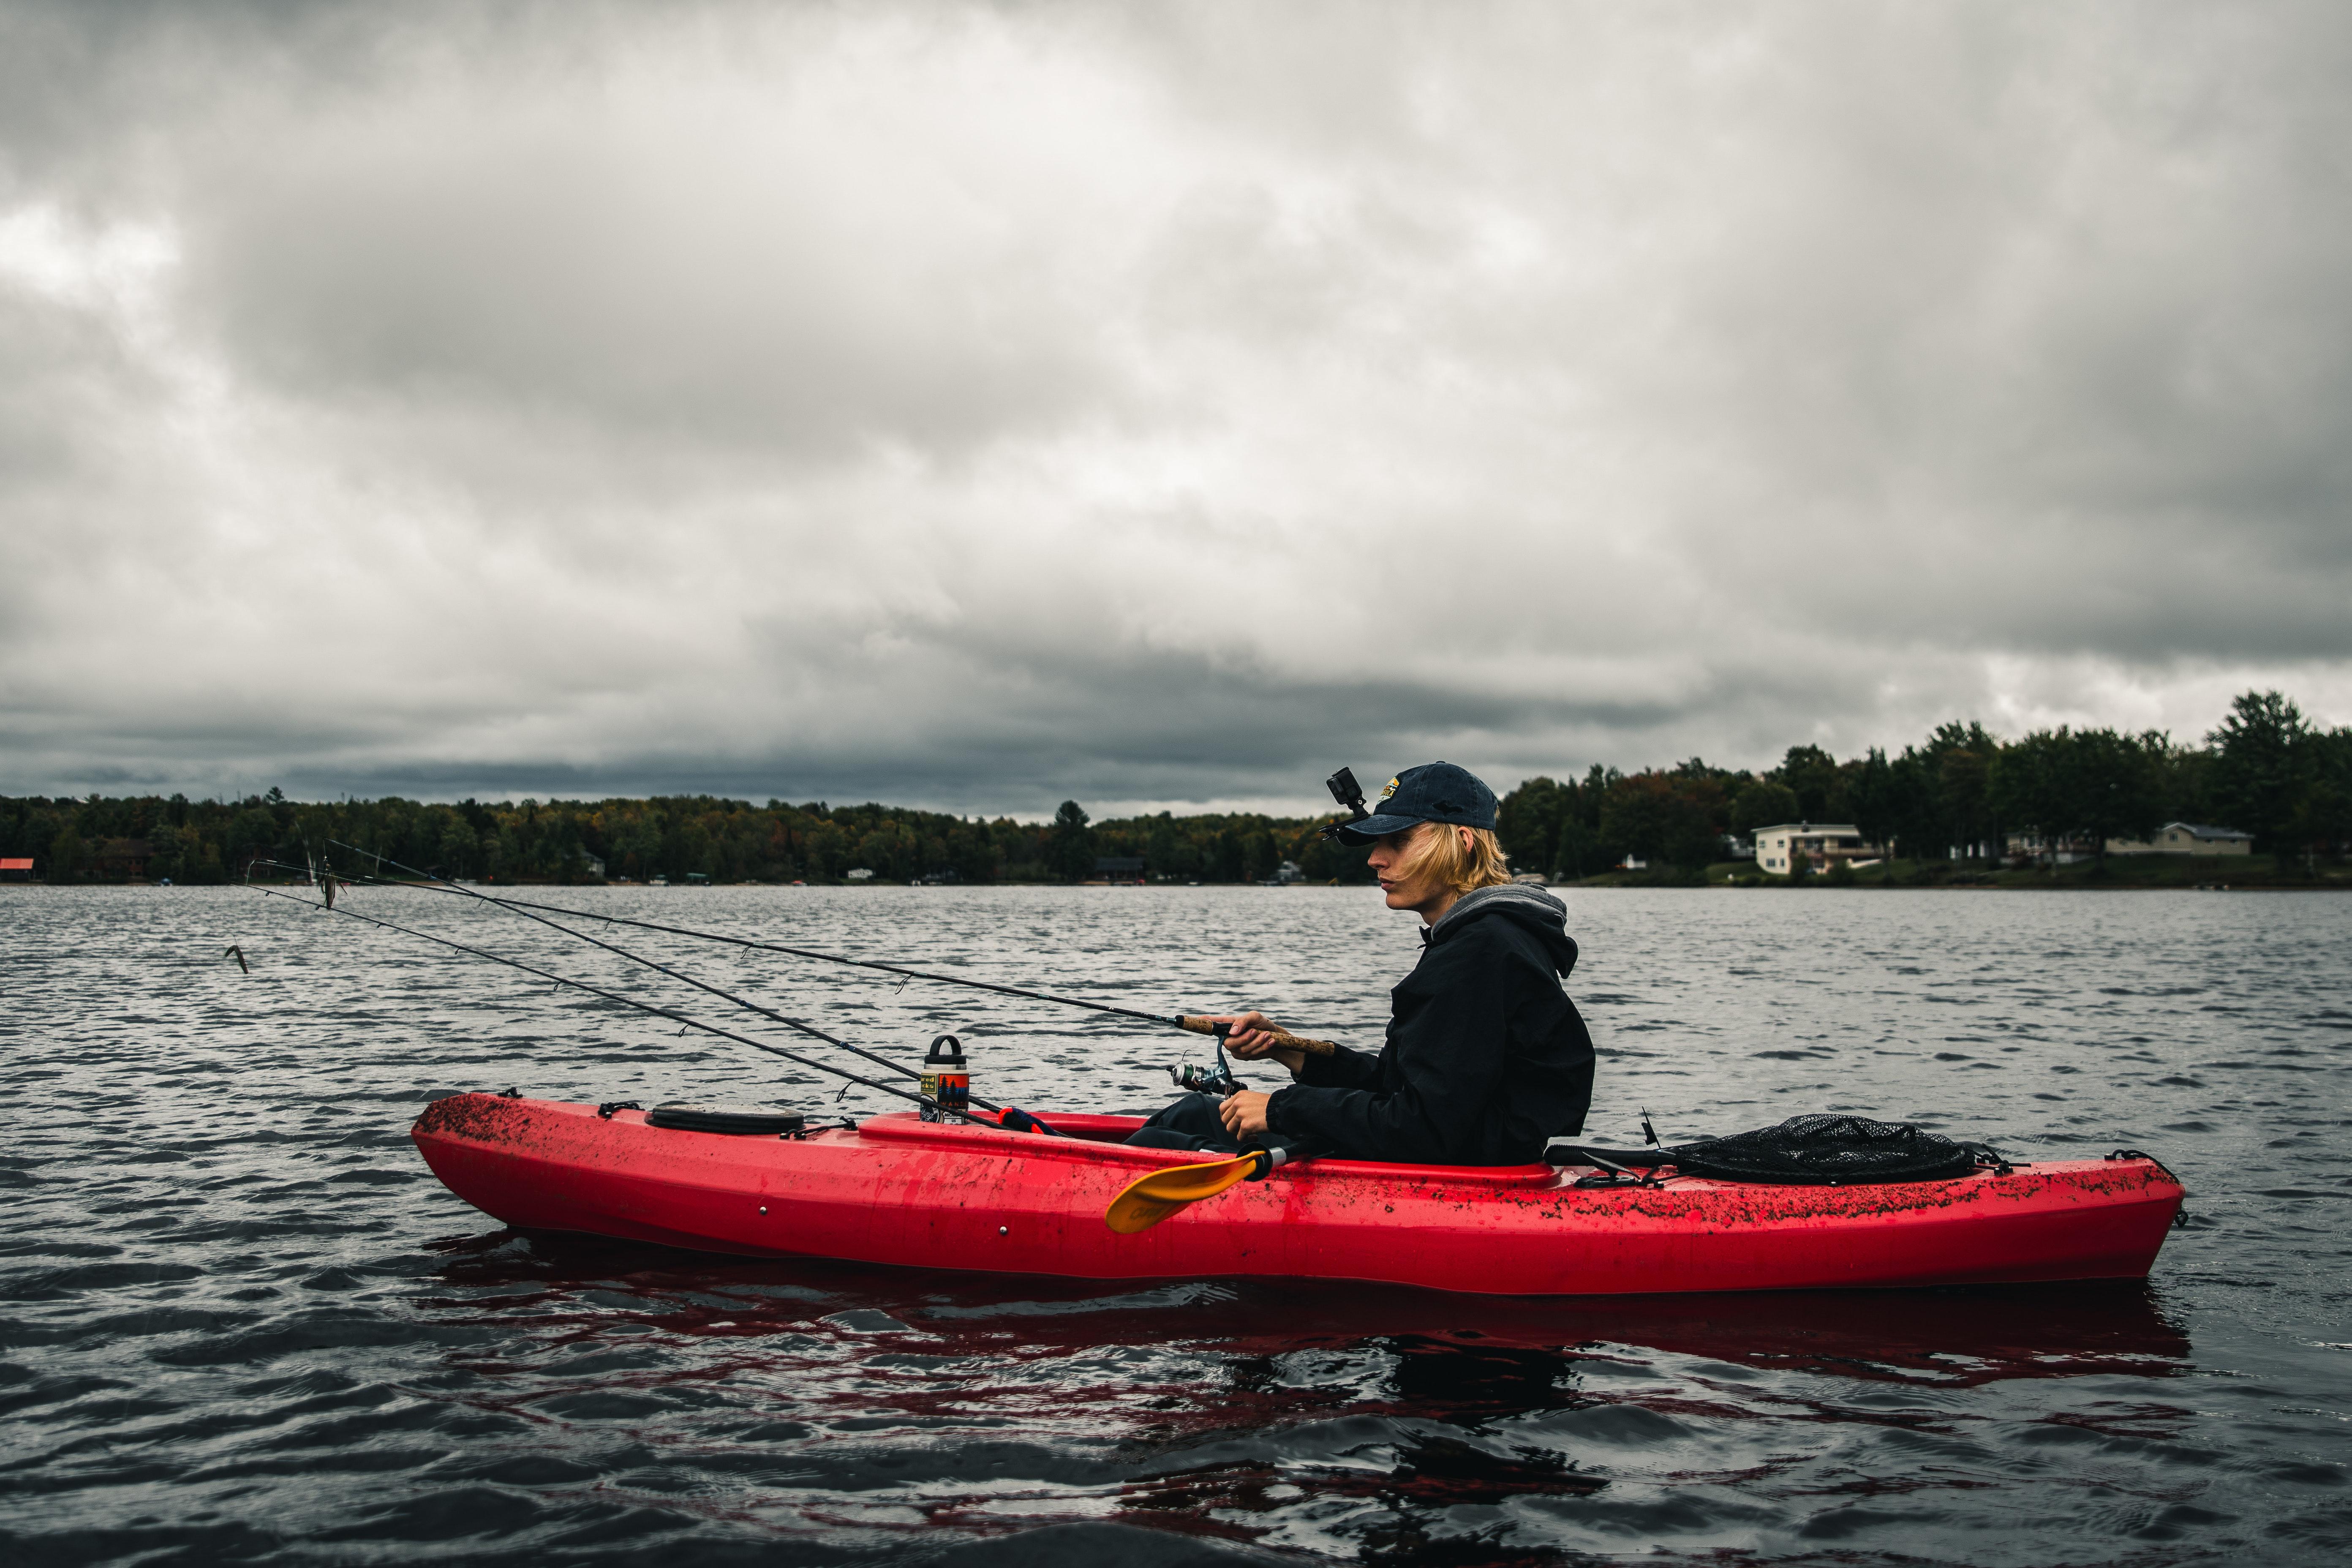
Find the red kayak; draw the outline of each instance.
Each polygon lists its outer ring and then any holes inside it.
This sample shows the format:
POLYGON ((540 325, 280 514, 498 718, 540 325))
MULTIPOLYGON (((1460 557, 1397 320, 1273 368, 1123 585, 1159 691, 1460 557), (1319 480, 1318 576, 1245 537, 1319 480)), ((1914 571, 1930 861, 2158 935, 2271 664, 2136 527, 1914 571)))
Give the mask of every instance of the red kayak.
POLYGON ((2145 1278, 2185 1194, 2157 1163, 2140 1156, 2044 1163, 1934 1182, 1837 1186, 1760 1184, 1667 1175, 1659 1186, 1576 1187, 1592 1171, 1541 1165, 1481 1168, 1309 1160, 1223 1192, 1138 1235, 1116 1235, 1103 1220, 1109 1202, 1140 1174, 1202 1157, 1122 1145, 1139 1117, 1055 1115, 1061 1137, 891 1114, 803 1135, 747 1135, 651 1125, 642 1110, 467 1093, 432 1103, 411 1133, 433 1173, 464 1200, 513 1227, 585 1233, 723 1253, 1103 1279, 1263 1276, 1375 1281, 1496 1295, 1583 1295, 1929 1286, 2145 1278))

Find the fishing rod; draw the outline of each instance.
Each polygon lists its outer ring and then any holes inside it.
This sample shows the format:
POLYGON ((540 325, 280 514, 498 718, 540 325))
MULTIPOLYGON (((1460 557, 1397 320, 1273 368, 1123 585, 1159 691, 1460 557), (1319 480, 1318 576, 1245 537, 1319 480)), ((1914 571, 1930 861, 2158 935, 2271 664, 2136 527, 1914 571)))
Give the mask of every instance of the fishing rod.
MULTIPOLYGON (((656 961, 647 959, 586 932, 575 931, 527 910, 518 910, 538 923, 702 990, 797 1031, 852 1053, 901 1076, 920 1079, 922 1074, 740 995, 656 961)), ((488 902, 502 905, 506 902, 453 884, 446 884, 488 902)), ((377 857, 381 862, 412 870, 389 858, 377 857)), ((985 1109, 1001 1111, 1001 1108, 985 1101, 975 1101, 985 1109)))
MULTIPOLYGON (((823 1042, 848 1051, 903 1077, 922 1079, 926 1075, 842 1039, 814 1026, 766 1007, 736 994, 700 980, 679 970, 639 955, 597 938, 523 910, 527 917, 561 933, 568 935, 719 997, 823 1042)), ((998 1105, 982 1098, 970 1096, 967 1090, 966 1102, 996 1113, 1002 1121, 1007 1114, 1020 1120, 1019 1126, 1045 1126, 1030 1113, 998 1105)), ((491 904, 503 906, 507 902, 456 885, 443 884, 491 904)), ((381 863, 394 865, 404 870, 415 870, 387 857, 375 856, 381 863)), ((373 853, 331 839, 330 843, 364 854, 373 853)), ((271 860, 272 865, 286 864, 271 860)), ((331 899, 326 907, 332 909, 331 899)), ((379 877, 373 881, 384 883, 379 877)), ((330 866, 328 875, 334 875, 330 866)))
MULTIPOLYGON (((915 970, 905 966, 615 915, 481 893, 340 841, 329 841, 424 878, 424 883, 385 883, 395 886, 422 886, 425 890, 455 891, 521 911, 539 910, 583 920, 598 921, 669 934, 866 969, 1092 1011, 1213 1037, 1221 1042, 1230 1035, 1231 1026, 1201 1016, 1162 1015, 954 975, 915 970)), ((1329 1056, 1337 1050, 1333 1042, 1299 1037, 1278 1027, 1267 1030, 1277 1047, 1297 1049, 1308 1055, 1329 1056)))
POLYGON ((429 942, 529 973, 560 985, 569 986, 651 1015, 770 1053, 797 1064, 938 1110, 938 1102, 930 1097, 879 1083, 834 1065, 702 1021, 688 1015, 547 971, 522 961, 360 913, 346 907, 331 908, 286 892, 248 883, 253 889, 310 908, 328 908, 330 912, 429 942))

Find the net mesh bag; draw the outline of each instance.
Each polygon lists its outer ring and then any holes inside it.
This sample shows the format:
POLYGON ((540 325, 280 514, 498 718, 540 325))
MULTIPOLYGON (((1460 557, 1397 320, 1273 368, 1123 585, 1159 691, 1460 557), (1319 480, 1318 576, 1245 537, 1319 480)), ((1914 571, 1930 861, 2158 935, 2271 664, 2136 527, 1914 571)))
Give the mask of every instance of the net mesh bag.
POLYGON ((1814 1114, 1793 1117, 1773 1127, 1677 1145, 1669 1152, 1683 1174, 1727 1180, 1801 1184, 1836 1184, 1932 1181, 1965 1176, 1980 1165, 2004 1165, 2002 1157, 1986 1145, 1956 1142, 1912 1124, 1882 1122, 1853 1115, 1814 1114))

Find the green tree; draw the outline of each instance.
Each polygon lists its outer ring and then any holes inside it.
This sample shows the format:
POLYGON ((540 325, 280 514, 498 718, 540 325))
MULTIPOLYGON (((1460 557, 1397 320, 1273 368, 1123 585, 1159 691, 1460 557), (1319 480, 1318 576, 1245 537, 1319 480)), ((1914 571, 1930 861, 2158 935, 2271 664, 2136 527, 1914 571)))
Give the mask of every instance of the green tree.
POLYGON ((167 821, 159 823, 148 832, 151 852, 148 863, 148 875, 158 879, 180 879, 182 875, 183 837, 179 829, 167 821))
POLYGON ((1915 859, 1948 855, 1954 847, 1972 845, 1995 836, 1986 797, 1987 769, 1999 742, 1978 723, 1948 722, 1937 727, 1921 746, 1907 748, 1889 764, 1895 805, 1889 831, 1915 859))
POLYGON ((453 813, 437 843, 434 856, 443 875, 455 879, 478 876, 481 870, 479 840, 475 831, 463 816, 453 813))
POLYGON ((2162 821, 2179 820, 2201 823, 2216 821, 2224 815, 2210 805, 2210 779, 2213 752, 2202 744, 2193 746, 2168 743, 2159 762, 2162 777, 2162 821))
POLYGON ((1934 792, 1939 816, 1949 841, 1966 845, 1985 843, 1995 860, 2001 855, 2001 814, 1997 810, 1991 783, 1994 760, 2000 753, 1999 744, 1975 725, 1965 744, 1947 745, 1934 760, 1934 792))
POLYGON ((1728 820, 1732 831, 1746 837, 1759 828, 1800 820, 1801 808, 1796 792, 1769 777, 1754 779, 1741 786, 1732 798, 1728 820))
POLYGON ((2326 731, 2313 731, 2305 742, 2314 756, 2312 784, 2305 791, 2298 818, 2298 833, 2305 842, 2324 844, 2332 855, 2340 855, 2352 837, 2352 728, 2340 727, 2326 731))
POLYGON ((1561 833, 1576 808, 1574 785, 1564 786, 1549 776, 1540 775, 1524 782, 1501 798, 1497 805, 1496 834, 1505 854, 1516 869, 1550 874, 1559 865, 1561 833))
POLYGON ((1626 854, 1683 868, 1702 868, 1717 856, 1724 811, 1722 785, 1715 779, 1649 771, 1619 779, 1610 786, 1601 805, 1601 838, 1623 846, 1626 854))
POLYGON ((1573 807, 1564 816, 1555 856, 1563 875, 1577 879, 1604 870, 1622 858, 1627 852, 1623 843, 1613 843, 1602 836, 1602 806, 1610 790, 1624 776, 1620 771, 1595 763, 1573 787, 1573 807))
MULTIPOLYGON (((245 876, 248 864, 256 859, 277 859, 276 848, 280 826, 275 813, 256 802, 240 811, 230 825, 226 838, 226 861, 234 875, 245 876)), ((258 875, 268 875, 268 867, 258 868, 258 875)))
POLYGON ((1853 819, 1864 842, 1880 847, 1889 861, 1881 877, 1891 875, 1892 847, 1890 842, 1902 811, 1902 787, 1883 749, 1870 748, 1855 769, 1848 786, 1853 819))
POLYGON ((1065 800, 1057 809, 1049 835, 1047 864, 1053 875, 1068 881, 1083 881, 1092 871, 1096 853, 1087 814, 1073 800, 1065 800))
POLYGON ((1843 777, 1832 755, 1817 746, 1801 745, 1789 748, 1780 767, 1769 776, 1793 793, 1798 802, 1798 819, 1815 823, 1844 820, 1848 813, 1843 777))
POLYGON ((1986 770, 1986 789, 1990 808, 2004 822, 2032 829, 2048 851, 2073 830, 2070 769, 2073 759, 2070 733, 2063 730, 2034 731, 2000 749, 1986 770))
POLYGON ((850 841, 843 829, 830 820, 819 820, 803 837, 806 847, 805 865, 813 875, 826 879, 836 879, 854 864, 850 858, 850 841))
POLYGON ((2162 760, 2168 744, 2160 733, 2131 737, 2110 730, 2035 731, 2000 750, 1989 773, 1992 806, 2004 819, 2032 827, 2051 850, 2067 839, 2090 839, 2101 859, 2109 837, 2143 837, 2160 822, 2164 805, 2162 760))
POLYGON ((2211 780, 2213 802, 2227 817, 2226 825, 2253 834, 2258 848, 2284 853, 2294 839, 2305 793, 2317 782, 2317 751, 2310 743, 2312 731, 2298 706, 2274 690, 2259 693, 2249 691, 2233 700, 2231 712, 2206 739, 2215 753, 2211 780))
POLYGON ((47 850, 46 871, 47 880, 53 883, 63 883, 78 880, 89 862, 89 854, 87 843, 72 826, 68 826, 50 841, 47 850))
POLYGON ((2097 858, 2103 865, 2109 838, 2146 839, 2163 820, 2165 772, 2162 759, 2169 749, 2168 738, 2156 731, 2135 737, 2105 729, 2078 731, 2074 735, 2063 772, 2071 831, 2093 839, 2097 858))
POLYGON ((1918 749, 1906 746, 1901 755, 1889 763, 1889 785, 1895 803, 1890 836, 1892 842, 1902 847, 1915 861, 1946 853, 1952 841, 1936 807, 1931 773, 1918 749))

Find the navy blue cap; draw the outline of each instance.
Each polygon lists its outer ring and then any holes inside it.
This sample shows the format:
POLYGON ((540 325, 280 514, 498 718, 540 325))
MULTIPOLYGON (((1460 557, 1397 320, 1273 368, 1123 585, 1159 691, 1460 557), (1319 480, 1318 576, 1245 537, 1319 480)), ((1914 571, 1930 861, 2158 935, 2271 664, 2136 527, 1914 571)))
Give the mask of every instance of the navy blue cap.
POLYGON ((1370 816, 1357 821, 1336 825, 1335 834, 1344 844, 1361 845, 1426 821, 1492 830, 1496 822, 1496 797, 1485 783, 1465 769, 1443 761, 1407 769, 1388 783, 1370 816))

